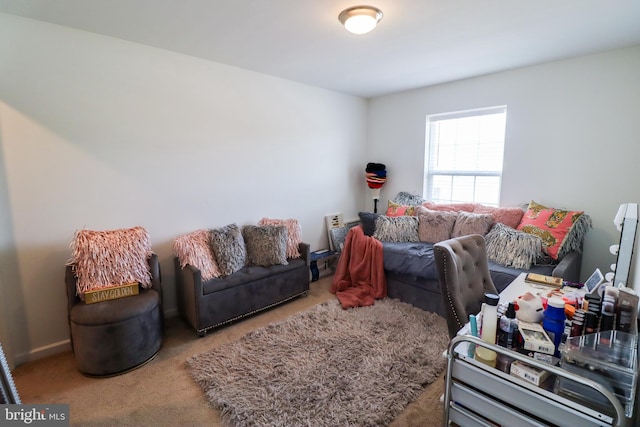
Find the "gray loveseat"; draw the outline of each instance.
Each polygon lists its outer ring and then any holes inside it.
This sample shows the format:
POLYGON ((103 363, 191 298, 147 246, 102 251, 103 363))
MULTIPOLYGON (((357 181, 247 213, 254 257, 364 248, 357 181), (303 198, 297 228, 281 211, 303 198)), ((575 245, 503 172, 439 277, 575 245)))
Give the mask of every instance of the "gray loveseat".
POLYGON ((182 269, 177 256, 174 260, 176 270, 177 300, 179 313, 200 336, 204 336, 208 330, 274 306, 308 293, 309 287, 310 244, 300 243, 299 248, 302 257, 288 260, 288 265, 273 265, 268 267, 256 266, 245 266, 240 270, 224 278, 213 278, 203 282, 200 270, 188 264, 182 269))

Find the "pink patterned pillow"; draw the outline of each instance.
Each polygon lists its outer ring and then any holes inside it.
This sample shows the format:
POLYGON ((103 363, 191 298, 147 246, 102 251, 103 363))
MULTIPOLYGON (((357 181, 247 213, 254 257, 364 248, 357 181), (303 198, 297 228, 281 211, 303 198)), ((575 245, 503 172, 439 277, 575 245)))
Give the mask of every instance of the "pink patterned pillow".
POLYGON ((389 217, 394 217, 406 215, 415 216, 415 210, 416 206, 404 205, 388 200, 388 208, 385 215, 389 217))
POLYGON ((71 244, 72 254, 69 264, 72 265, 77 278, 77 294, 82 297, 86 291, 101 289, 137 282, 144 288, 150 288, 152 284, 148 259, 152 254, 148 232, 142 227, 132 227, 134 228, 102 231, 81 230, 77 231, 71 244))
POLYGON ((531 201, 522 219, 521 223, 517 226, 517 230, 523 231, 541 237, 543 244, 543 249, 552 259, 558 259, 564 244, 571 230, 576 222, 584 212, 582 211, 572 211, 550 208, 531 201))
POLYGON ((210 233, 207 229, 196 230, 196 231, 179 236, 174 241, 173 246, 173 250, 179 261, 181 268, 189 264, 200 270, 202 280, 206 281, 212 278, 222 276, 210 243, 210 233))
POLYGON ((296 219, 276 219, 262 218, 258 223, 259 226, 268 225, 282 225, 286 226, 288 232, 286 253, 287 251, 287 258, 297 258, 301 257, 299 249, 299 245, 302 241, 302 232, 301 227, 296 219))

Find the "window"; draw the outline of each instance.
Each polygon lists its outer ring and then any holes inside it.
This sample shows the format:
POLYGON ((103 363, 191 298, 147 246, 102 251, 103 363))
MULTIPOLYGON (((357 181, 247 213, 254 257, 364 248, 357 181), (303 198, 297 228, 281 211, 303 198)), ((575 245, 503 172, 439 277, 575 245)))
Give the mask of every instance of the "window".
POLYGON ((495 206, 499 206, 506 121, 506 106, 427 116, 427 126, 424 197, 430 201, 442 203, 473 202, 495 206))

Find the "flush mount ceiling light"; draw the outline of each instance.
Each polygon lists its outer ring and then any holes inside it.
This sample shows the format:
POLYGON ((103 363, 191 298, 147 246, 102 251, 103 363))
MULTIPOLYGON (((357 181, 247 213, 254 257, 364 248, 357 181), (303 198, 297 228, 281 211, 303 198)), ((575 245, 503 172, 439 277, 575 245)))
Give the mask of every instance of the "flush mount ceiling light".
POLYGON ((343 10, 339 15, 339 20, 345 27, 349 31, 355 34, 364 34, 374 29, 379 21, 382 19, 383 15, 382 11, 372 6, 355 6, 343 10))

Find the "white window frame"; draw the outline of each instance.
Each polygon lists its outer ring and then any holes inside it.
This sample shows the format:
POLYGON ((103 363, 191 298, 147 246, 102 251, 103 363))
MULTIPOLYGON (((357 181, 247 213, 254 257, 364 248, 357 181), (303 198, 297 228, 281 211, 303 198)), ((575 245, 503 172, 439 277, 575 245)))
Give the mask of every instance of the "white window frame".
MULTIPOLYGON (((504 150, 506 135, 506 123, 507 105, 498 106, 492 107, 429 115, 427 116, 426 125, 424 176, 423 196, 425 199, 446 203, 471 202, 481 203, 498 206, 500 198, 502 173, 504 165, 504 150), (496 114, 505 114, 505 127, 502 140, 502 159, 499 170, 481 170, 477 169, 469 170, 450 170, 438 168, 434 169, 430 163, 431 150, 435 143, 434 127, 434 123, 441 121, 462 118, 496 114), (496 202, 490 202, 479 200, 465 200, 443 199, 432 194, 433 190, 432 184, 434 176, 451 176, 452 180, 456 177, 468 176, 477 178, 480 177, 498 177, 498 193, 496 202)), ((474 189, 473 193, 475 194, 476 181, 474 178, 474 189)))

